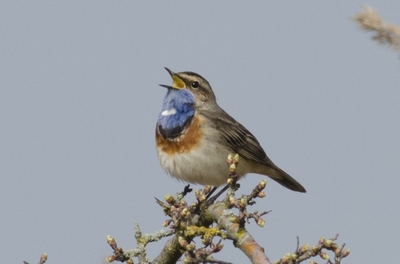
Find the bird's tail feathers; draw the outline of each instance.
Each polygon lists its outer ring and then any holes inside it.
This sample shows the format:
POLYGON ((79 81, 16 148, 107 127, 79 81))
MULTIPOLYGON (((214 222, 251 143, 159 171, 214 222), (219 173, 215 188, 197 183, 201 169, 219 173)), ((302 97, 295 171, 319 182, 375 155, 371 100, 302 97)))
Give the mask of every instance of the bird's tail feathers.
POLYGON ((274 180, 283 186, 291 190, 305 193, 306 189, 297 181, 292 177, 281 169, 275 165, 273 163, 273 166, 270 166, 267 175, 274 180))

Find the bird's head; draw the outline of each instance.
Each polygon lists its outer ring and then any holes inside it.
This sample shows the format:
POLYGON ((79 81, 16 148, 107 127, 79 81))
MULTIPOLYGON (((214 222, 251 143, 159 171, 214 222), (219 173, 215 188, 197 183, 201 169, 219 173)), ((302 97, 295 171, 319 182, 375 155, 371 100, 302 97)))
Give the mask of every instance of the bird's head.
POLYGON ((207 105, 211 105, 215 103, 216 99, 213 91, 208 81, 201 76, 193 72, 185 72, 175 73, 169 69, 165 68, 169 73, 172 78, 173 82, 172 86, 168 85, 159 85, 169 89, 170 91, 173 90, 176 92, 189 93, 193 95, 195 99, 193 105, 195 109, 207 108, 207 105))

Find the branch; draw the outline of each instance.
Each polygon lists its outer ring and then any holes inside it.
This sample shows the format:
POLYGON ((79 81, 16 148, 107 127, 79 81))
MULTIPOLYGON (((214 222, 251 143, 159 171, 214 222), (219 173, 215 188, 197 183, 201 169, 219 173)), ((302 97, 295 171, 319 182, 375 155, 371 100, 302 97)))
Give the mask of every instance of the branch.
MULTIPOLYGON (((184 191, 175 195, 164 195, 164 201, 156 198, 156 202, 162 207, 163 211, 169 218, 163 222, 163 226, 171 230, 162 230, 150 235, 142 235, 137 223, 135 236, 138 246, 131 250, 124 250, 118 246, 113 238, 109 236, 108 241, 114 252, 107 260, 125 262, 129 264, 133 264, 132 257, 137 257, 141 264, 149 263, 146 253, 146 245, 150 242, 157 241, 164 237, 174 235, 167 242, 161 252, 151 263, 177 263, 180 259, 184 263, 196 264, 201 263, 214 263, 227 264, 227 262, 215 259, 213 255, 223 249, 222 239, 228 239, 233 241, 235 246, 239 248, 249 259, 254 264, 264 263, 271 264, 263 249, 255 240, 245 228, 251 218, 262 228, 265 224, 262 216, 269 212, 248 212, 248 208, 254 204, 256 199, 265 197, 266 180, 262 180, 248 195, 242 195, 239 199, 234 196, 240 186, 236 182, 239 178, 236 173, 236 169, 239 162, 239 155, 230 155, 228 159, 229 171, 228 185, 212 197, 211 196, 215 190, 208 186, 194 192, 197 201, 189 205, 184 198, 191 190, 187 185, 184 191), (196 245, 193 241, 196 237, 201 239, 202 246, 196 245), (225 191, 225 197, 220 201, 214 202, 225 191), (212 242, 215 237, 221 238, 217 243, 212 242), (239 213, 233 213, 234 208, 239 213)), ((333 242, 336 238, 326 240, 322 238, 318 245, 313 247, 306 245, 297 248, 295 253, 286 255, 276 263, 288 264, 301 262, 307 259, 318 255, 324 259, 329 259, 328 254, 321 250, 332 250, 335 254, 335 264, 339 264, 341 260, 349 254, 349 250, 344 250, 344 245, 340 248, 333 242)), ((328 264, 334 264, 329 260, 328 264)))
POLYGON ((178 240, 178 236, 174 236, 174 237, 168 240, 160 254, 153 260, 153 263, 165 264, 170 263, 176 263, 182 255, 184 251, 180 248, 179 242, 178 240))
POLYGON ((353 20, 357 21, 361 28, 367 31, 371 31, 375 33, 371 38, 376 41, 382 45, 388 45, 392 47, 395 51, 400 53, 400 27, 386 22, 382 20, 377 11, 366 5, 365 5, 363 11, 357 14, 353 17, 353 20))
MULTIPOLYGON (((43 253, 41 256, 40 260, 39 260, 38 264, 44 264, 46 261, 48 257, 47 253, 43 253)), ((24 261, 22 262, 25 264, 29 264, 28 262, 24 261)))
POLYGON ((254 239, 247 231, 244 227, 240 227, 240 224, 235 221, 237 218, 229 208, 223 203, 211 204, 208 210, 213 218, 221 227, 227 231, 227 235, 229 239, 233 240, 235 245, 250 259, 253 264, 260 263, 264 263, 269 264, 270 262, 267 256, 265 255, 264 250, 254 239))
MULTIPOLYGON (((275 261, 274 264, 290 264, 299 263, 311 258, 318 256, 324 260, 327 260, 327 264, 340 264, 342 259, 346 257, 350 254, 350 249, 344 249, 345 245, 344 243, 341 247, 333 241, 337 241, 338 235, 333 238, 329 239, 321 238, 316 246, 310 246, 309 244, 305 244, 299 248, 297 248, 295 253, 287 253, 284 257, 279 260, 275 261), (334 262, 331 261, 329 254, 323 251, 323 249, 334 252, 334 262)), ((316 262, 312 260, 310 263, 316 264, 316 262)))
POLYGON ((107 257, 107 262, 120 261, 120 262, 133 263, 132 258, 136 256, 139 260, 139 263, 148 263, 146 252, 146 246, 148 243, 157 241, 164 237, 171 236, 174 232, 173 230, 165 231, 167 230, 161 230, 156 232, 152 234, 148 234, 142 235, 138 223, 136 223, 135 226, 136 231, 135 236, 137 243, 137 247, 133 249, 128 250, 124 250, 118 246, 114 238, 110 236, 107 236, 107 241, 113 250, 113 254, 107 257))

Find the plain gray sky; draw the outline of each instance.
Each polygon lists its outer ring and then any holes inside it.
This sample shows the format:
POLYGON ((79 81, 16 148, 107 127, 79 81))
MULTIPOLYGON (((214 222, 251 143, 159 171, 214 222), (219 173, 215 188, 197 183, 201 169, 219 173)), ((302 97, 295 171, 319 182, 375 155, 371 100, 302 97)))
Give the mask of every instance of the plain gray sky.
MULTIPOLYGON (((138 220, 144 234, 161 229, 165 216, 152 197, 181 191, 185 185, 166 175, 159 165, 155 150, 154 135, 155 124, 166 90, 157 85, 172 83, 165 66, 175 71, 195 71, 210 82, 222 107, 255 134, 271 159, 303 184, 308 192, 304 194, 291 192, 269 179, 266 190, 267 197, 256 204, 253 209, 273 211, 265 217, 266 225, 263 229, 251 223, 248 228, 273 262, 296 248, 296 235, 301 243, 315 244, 321 236, 332 237, 339 232, 339 243, 346 242, 352 253, 343 263, 381 263, 397 252, 400 241, 400 176, 400 90, 399 57, 387 47, 379 46, 350 19, 361 10, 364 1, 301 1, 283 3, 278 1, 201 1, 0 1, 0 178, 0 247, 2 263, 37 262, 43 251, 49 254, 48 263, 101 263, 112 252, 106 241, 106 234, 114 236, 119 245, 127 249, 135 246, 133 221, 138 220)), ((399 24, 400 1, 372 1, 368 3, 378 10, 384 19, 399 24)), ((226 240, 224 251, 214 256, 235 263, 248 263, 246 257, 226 240)), ((250 174, 242 183, 239 194, 248 192, 264 177, 250 174)), ((166 240, 148 246, 149 257, 153 260, 166 240)))

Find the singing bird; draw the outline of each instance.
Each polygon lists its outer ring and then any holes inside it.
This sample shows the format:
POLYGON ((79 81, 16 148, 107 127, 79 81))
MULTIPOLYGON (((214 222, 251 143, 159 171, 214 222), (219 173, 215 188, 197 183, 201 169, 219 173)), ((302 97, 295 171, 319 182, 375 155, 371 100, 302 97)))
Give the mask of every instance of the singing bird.
POLYGON ((166 85, 159 85, 168 89, 166 93, 156 127, 156 149, 162 167, 169 175, 186 182, 204 185, 219 186, 226 184, 229 174, 226 159, 229 154, 239 154, 240 158, 237 174, 242 177, 249 173, 255 173, 268 176, 272 179, 291 190, 301 192, 306 192, 305 188, 292 177, 277 166, 270 160, 254 135, 222 109, 217 103, 215 95, 208 81, 197 73, 191 72, 184 72, 176 73, 166 68, 172 78, 173 82, 172 86, 166 85))

